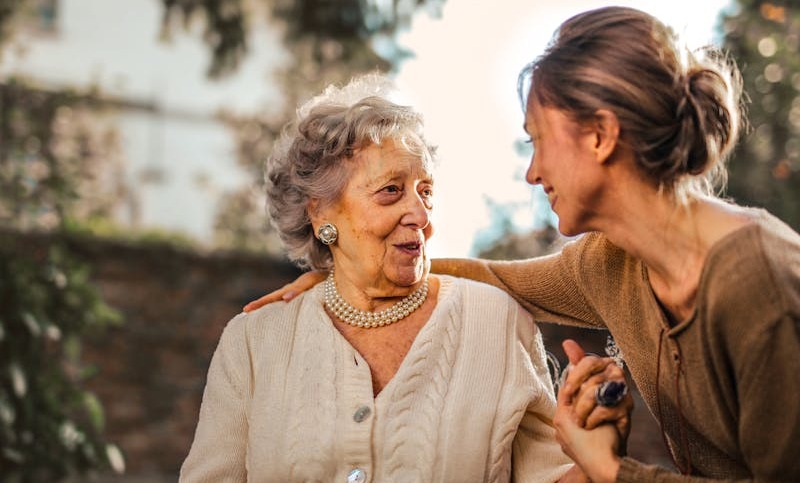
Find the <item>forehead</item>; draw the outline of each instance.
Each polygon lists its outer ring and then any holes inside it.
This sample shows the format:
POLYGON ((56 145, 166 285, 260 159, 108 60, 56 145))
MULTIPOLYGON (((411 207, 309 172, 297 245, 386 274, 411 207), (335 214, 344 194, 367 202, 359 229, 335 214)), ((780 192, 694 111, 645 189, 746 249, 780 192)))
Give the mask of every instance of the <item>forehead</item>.
POLYGON ((372 144, 359 150, 354 158, 355 163, 353 177, 360 177, 368 181, 379 181, 384 178, 400 175, 412 175, 422 178, 432 176, 430 163, 427 157, 412 152, 399 141, 388 139, 379 144, 372 144))
POLYGON ((537 125, 542 123, 541 115, 542 113, 542 106, 536 99, 536 97, 532 92, 527 99, 525 110, 525 116, 523 124, 523 128, 526 132, 530 133, 538 127, 537 125))
POLYGON ((545 131, 552 132, 556 131, 564 133, 576 134, 582 131, 583 125, 579 122, 575 120, 565 111, 556 107, 548 106, 544 106, 538 102, 530 101, 526 107, 525 118, 523 128, 528 133, 545 131))

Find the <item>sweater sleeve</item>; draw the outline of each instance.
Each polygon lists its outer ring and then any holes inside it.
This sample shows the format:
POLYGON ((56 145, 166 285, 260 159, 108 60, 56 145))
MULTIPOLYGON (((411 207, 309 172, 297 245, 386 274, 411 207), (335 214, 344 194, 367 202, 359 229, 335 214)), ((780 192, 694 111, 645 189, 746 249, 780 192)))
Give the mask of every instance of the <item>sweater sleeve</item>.
POLYGON ((180 471, 180 483, 221 482, 243 482, 247 481, 246 452, 248 436, 247 410, 250 390, 248 379, 249 366, 244 317, 237 317, 230 322, 224 331, 211 362, 201 405, 198 425, 190 451, 180 471))
POLYGON ((616 481, 620 483, 638 483, 644 481, 658 483, 685 483, 740 482, 748 482, 754 480, 717 480, 699 477, 682 475, 656 465, 648 465, 640 462, 628 457, 622 459, 616 481))
POLYGON ((432 261, 432 271, 470 279, 489 284, 501 289, 509 294, 531 313, 536 320, 579 326, 598 328, 605 328, 605 324, 591 305, 583 289, 583 280, 580 273, 584 266, 584 254, 588 244, 597 245, 596 234, 590 234, 566 245, 561 252, 546 256, 523 260, 503 261, 493 261, 477 259, 437 259, 432 261))
MULTIPOLYGON (((529 404, 517 430, 512 446, 512 465, 513 481, 518 483, 537 482, 554 482, 564 475, 574 463, 564 454, 555 438, 555 429, 552 421, 556 405, 553 388, 546 362, 546 357, 541 335, 534 323, 535 335, 527 348, 534 374, 535 396, 529 404)), ((527 314, 522 313, 520 317, 528 318, 527 314)))

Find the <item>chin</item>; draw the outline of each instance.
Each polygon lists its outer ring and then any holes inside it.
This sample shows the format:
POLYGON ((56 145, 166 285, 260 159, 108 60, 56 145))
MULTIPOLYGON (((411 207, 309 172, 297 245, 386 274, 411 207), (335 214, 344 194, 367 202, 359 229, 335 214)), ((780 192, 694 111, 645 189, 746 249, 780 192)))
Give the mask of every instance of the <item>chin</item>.
POLYGON ((422 281, 427 273, 426 266, 425 264, 419 264, 412 267, 405 267, 398 269, 394 275, 387 278, 393 281, 396 285, 404 287, 409 287, 422 281))
POLYGON ((559 217, 558 229, 561 234, 568 237, 573 237, 581 234, 587 231, 579 227, 574 224, 570 224, 565 222, 559 217))

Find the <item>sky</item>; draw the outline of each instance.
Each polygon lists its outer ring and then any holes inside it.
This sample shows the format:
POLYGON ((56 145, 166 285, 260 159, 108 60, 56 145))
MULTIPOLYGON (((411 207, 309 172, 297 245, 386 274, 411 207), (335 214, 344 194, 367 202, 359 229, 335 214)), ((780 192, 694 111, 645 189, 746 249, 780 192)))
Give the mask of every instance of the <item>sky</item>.
POLYGON ((401 45, 413 51, 416 55, 402 64, 396 77, 397 84, 410 101, 424 114, 429 137, 438 145, 439 164, 435 174, 435 235, 428 244, 433 257, 473 255, 475 235, 485 234, 490 226, 489 202, 501 204, 512 203, 519 208, 513 214, 514 225, 521 230, 533 228, 549 208, 542 192, 524 183, 524 173, 529 160, 516 153, 514 142, 523 139, 523 115, 516 92, 517 76, 522 67, 541 53, 558 25, 569 17, 582 11, 613 4, 634 7, 651 13, 681 33, 689 46, 701 46, 717 40, 714 34, 718 13, 729 5, 729 0, 685 1, 646 0, 609 2, 585 0, 504 0, 493 2, 470 0, 447 0, 439 20, 423 14, 416 16, 411 30, 400 38, 401 45))

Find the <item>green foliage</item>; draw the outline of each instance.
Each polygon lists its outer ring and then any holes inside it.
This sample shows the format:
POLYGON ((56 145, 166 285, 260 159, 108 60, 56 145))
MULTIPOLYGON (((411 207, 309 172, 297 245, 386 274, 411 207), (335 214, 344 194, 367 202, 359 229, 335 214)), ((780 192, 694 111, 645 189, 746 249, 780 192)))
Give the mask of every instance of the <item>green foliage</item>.
POLYGON ((54 481, 95 468, 114 467, 121 469, 118 449, 105 444, 101 437, 104 421, 102 408, 96 397, 82 389, 80 383, 94 371, 80 364, 80 337, 88 331, 97 330, 120 321, 119 315, 103 303, 89 281, 87 267, 70 256, 65 248, 57 244, 24 250, 16 246, 14 238, 0 235, 0 472, 7 481, 35 482, 54 481))
MULTIPOLYGON (((307 42, 312 44, 309 52, 313 61, 323 63, 333 54, 339 62, 349 63, 363 56, 365 49, 371 51, 370 40, 376 38, 388 40, 389 47, 381 55, 392 63, 405 53, 393 42, 393 35, 400 29, 408 27, 416 11, 423 8, 436 12, 445 0, 423 0, 379 2, 367 0, 162 0, 164 6, 163 35, 168 37, 177 24, 189 28, 195 20, 202 21, 204 29, 203 38, 211 52, 212 59, 208 74, 212 77, 219 77, 231 72, 237 68, 247 52, 247 41, 251 15, 256 14, 266 15, 283 23, 287 47, 291 50, 293 45, 307 42)), ((376 68, 381 61, 378 56, 372 55, 376 68)))
POLYGON ((114 131, 96 120, 103 106, 95 95, 67 90, 51 91, 39 89, 27 82, 13 78, 0 85, 0 473, 4 481, 47 482, 109 466, 120 470, 123 463, 118 449, 102 441, 104 416, 98 399, 80 388, 82 381, 97 370, 80 365, 80 336, 120 320, 116 313, 102 303, 88 279, 88 268, 71 257, 67 249, 58 242, 42 247, 20 246, 18 237, 3 235, 3 230, 34 231, 57 231, 70 227, 69 220, 94 219, 110 216, 120 186, 98 176, 121 167, 114 131))
POLYGON ((247 35, 247 25, 245 17, 244 2, 240 0, 163 0, 164 10, 164 17, 162 23, 162 35, 168 37, 176 23, 181 23, 188 28, 197 17, 203 17, 204 22, 204 33, 203 38, 212 55, 212 60, 208 72, 209 77, 219 77, 234 70, 240 63, 247 51, 246 39, 247 35))
POLYGON ((25 2, 25 0, 0 0, 0 44, 2 44, 10 35, 12 20, 17 12, 21 9, 25 2))
POLYGON ((730 165, 730 177, 728 195, 741 204, 763 206, 800 231, 800 7, 794 2, 782 2, 758 0, 736 0, 734 13, 723 16, 722 25, 725 35, 725 47, 730 51, 741 67, 746 91, 750 97, 749 112, 751 131, 738 146, 730 165))
POLYGON ((20 79, 12 78, 0 85, 0 226, 11 226, 22 230, 56 228, 68 217, 77 218, 108 217, 120 201, 121 195, 126 189, 122 181, 122 161, 116 131, 102 120, 103 104, 95 94, 68 90, 54 91, 44 90, 20 79))
POLYGON ((190 236, 176 231, 172 231, 154 227, 133 230, 116 222, 112 219, 105 217, 96 217, 85 219, 67 218, 62 222, 61 232, 68 235, 76 235, 80 237, 94 237, 103 239, 120 241, 142 246, 151 245, 166 246, 191 250, 199 250, 196 240, 190 236))

